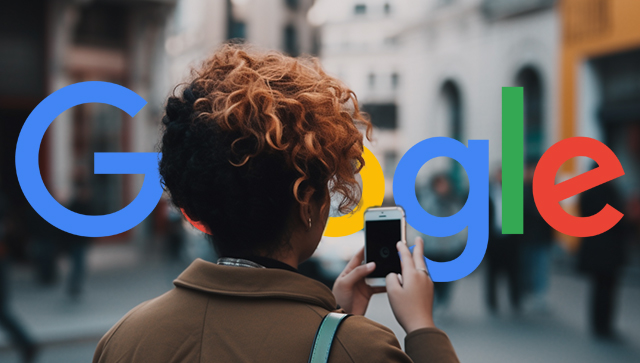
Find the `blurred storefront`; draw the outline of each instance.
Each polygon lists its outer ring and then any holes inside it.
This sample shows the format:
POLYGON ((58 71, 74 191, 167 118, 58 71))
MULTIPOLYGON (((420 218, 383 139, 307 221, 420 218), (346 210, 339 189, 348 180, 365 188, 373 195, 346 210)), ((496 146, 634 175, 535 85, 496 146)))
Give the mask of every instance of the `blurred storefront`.
MULTIPOLYGON (((19 188, 15 171, 15 165, 14 161, 16 142, 23 123, 31 111, 42 99, 46 92, 46 59, 47 51, 45 37, 45 1, 37 0, 27 0, 22 2, 12 1, 3 3, 0 15, 0 192, 1 198, 6 198, 3 202, 14 208, 18 208, 26 203, 22 193, 17 193, 19 188)), ((41 153, 42 167, 43 176, 46 180, 49 173, 47 153, 41 153)), ((49 140, 45 138, 44 145, 48 144, 49 140)))
MULTIPOLYGON (((17 181, 14 160, 16 142, 24 121, 39 102, 54 91, 71 84, 87 81, 102 81, 115 83, 133 90, 149 103, 133 118, 114 107, 101 104, 80 105, 60 114, 48 129, 40 149, 40 169, 45 184, 56 200, 67 206, 72 201, 80 185, 91 187, 92 214, 106 214, 120 210, 137 196, 143 181, 143 175, 97 175, 93 173, 93 153, 98 152, 157 152, 164 102, 175 86, 187 78, 191 70, 217 47, 226 41, 247 42, 264 49, 277 49, 292 55, 315 54, 319 43, 317 29, 306 21, 306 14, 313 0, 71 0, 26 0, 5 2, 0 18, 0 201, 16 212, 12 214, 12 253, 26 260, 33 259, 31 241, 41 228, 48 241, 64 237, 63 233, 51 227, 43 220, 36 225, 31 219, 37 217, 24 198, 17 181)), ((123 242, 134 249, 142 251, 161 244, 167 230, 168 202, 163 198, 151 216, 137 227, 120 235, 102 238, 99 242, 123 242)))
MULTIPOLYGON (((48 187, 56 199, 62 203, 68 203, 78 184, 87 183, 92 191, 92 205, 96 214, 112 213, 121 209, 133 200, 140 189, 143 179, 143 175, 98 175, 93 173, 93 153, 98 152, 143 152, 154 151, 158 133, 158 120, 161 103, 159 97, 154 97, 154 90, 158 85, 158 74, 163 74, 162 59, 164 54, 163 43, 166 18, 176 1, 91 1, 81 2, 60 0, 47 2, 47 94, 67 85, 85 81, 104 81, 119 84, 136 92, 149 102, 136 117, 135 121, 125 113, 111 106, 100 104, 88 104, 75 107, 65 112, 57 118, 48 131, 50 143, 45 150, 50 156, 50 171, 48 187)), ((133 235, 129 232, 115 239, 130 239, 133 235)))
MULTIPOLYGON (((250 42, 266 48, 282 49, 296 55, 311 51, 310 28, 293 25, 304 17, 308 1, 286 1, 282 0, 262 1, 223 0, 87 1, 81 2, 60 0, 48 3, 51 48, 49 62, 50 92, 66 85, 89 80, 98 80, 116 83, 131 89, 149 102, 133 120, 123 112, 107 105, 91 104, 76 107, 60 116, 51 127, 51 176, 50 189, 61 202, 69 197, 74 184, 81 178, 89 179, 94 189, 96 212, 102 214, 114 212, 125 206, 138 194, 143 180, 143 175, 93 175, 93 152, 148 152, 157 150, 163 106, 166 98, 178 83, 188 77, 190 70, 222 43, 230 39, 250 42)), ((152 228, 142 225, 136 230, 152 228)))
MULTIPOLYGON (((15 1, 4 2, 0 14, 0 208, 6 211, 0 223, 0 248, 20 261, 28 258, 28 251, 25 242, 29 235, 28 231, 39 225, 36 220, 25 221, 30 214, 29 205, 20 190, 15 169, 15 149, 19 133, 26 118, 46 94, 48 85, 47 79, 48 51, 46 36, 46 2, 41 0, 26 0, 21 2, 15 1)), ((51 144, 51 139, 48 134, 43 140, 40 151, 40 164, 44 181, 49 183, 51 172, 51 156, 46 151, 51 144)))
MULTIPOLYGON (((634 213, 640 203, 640 29, 638 21, 640 13, 640 1, 591 0, 563 0, 561 10, 562 27, 560 117, 561 138, 576 136, 588 136, 602 141, 615 152, 625 171, 625 176, 613 181, 627 202, 627 216, 631 218, 636 226, 640 225, 640 217, 634 213)), ((590 168, 590 161, 583 157, 581 161, 565 163, 564 173, 574 175, 590 168)))
MULTIPOLYGON (((632 189, 631 184, 638 185, 638 130, 640 123, 640 107, 637 102, 640 98, 640 27, 636 18, 640 12, 640 3, 636 2, 596 0, 575 1, 566 0, 562 8, 563 30, 562 55, 562 94, 561 122, 563 137, 582 135, 596 138, 604 142, 613 149, 621 160, 627 174, 631 173, 636 182, 628 182, 626 186, 622 186, 626 196, 639 192, 632 189)), ((584 165, 568 164, 567 171, 577 171, 584 165)))

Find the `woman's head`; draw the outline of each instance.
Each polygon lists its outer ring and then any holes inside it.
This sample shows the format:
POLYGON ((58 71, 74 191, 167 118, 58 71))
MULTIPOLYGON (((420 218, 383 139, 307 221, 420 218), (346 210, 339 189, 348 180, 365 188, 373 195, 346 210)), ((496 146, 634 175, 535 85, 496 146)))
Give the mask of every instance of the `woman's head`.
POLYGON ((354 174, 363 166, 361 126, 369 134, 372 126, 360 113, 354 94, 339 81, 327 75, 315 59, 295 59, 276 52, 258 52, 239 45, 225 45, 194 72, 192 80, 168 99, 163 123, 165 127, 161 148, 160 173, 175 205, 184 210, 191 220, 202 222, 211 232, 216 249, 223 255, 259 254, 270 255, 287 247, 293 229, 307 225, 306 217, 327 215, 331 193, 338 193, 343 197, 339 207, 344 213, 357 205, 360 193, 354 174))

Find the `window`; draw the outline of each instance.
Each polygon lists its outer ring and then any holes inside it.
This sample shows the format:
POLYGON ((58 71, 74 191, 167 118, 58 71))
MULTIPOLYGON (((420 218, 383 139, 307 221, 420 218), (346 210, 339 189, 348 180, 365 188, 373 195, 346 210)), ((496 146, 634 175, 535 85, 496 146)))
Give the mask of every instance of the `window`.
POLYGON ((126 46, 127 40, 127 9, 121 5, 117 4, 106 4, 102 3, 96 4, 93 3, 86 6, 81 7, 78 22, 74 31, 74 39, 77 44, 114 48, 122 48, 126 46))
POLYGON ((299 50, 297 40, 297 31, 294 25, 290 24, 285 27, 284 32, 284 51, 290 55, 295 57, 299 54, 299 50))
POLYGON ((371 121, 373 125, 381 129, 393 130, 397 128, 397 107, 395 103, 372 103, 370 104, 363 104, 362 108, 364 112, 368 113, 371 118, 371 121))
MULTIPOLYGON (((448 80, 442 85, 441 93, 445 103, 446 111, 445 121, 449 127, 449 133, 450 137, 464 143, 463 138, 463 107, 460 89, 456 82, 452 80, 448 80)), ((451 160, 449 175, 456 190, 460 191, 464 189, 463 184, 466 178, 465 176, 465 172, 459 163, 452 159, 451 160)))
POLYGON ((298 9, 299 1, 297 0, 285 0, 285 3, 288 8, 295 11, 296 10, 298 9))
POLYGON ((227 26, 227 39, 236 41, 243 42, 246 37, 246 24, 242 21, 235 18, 233 9, 234 5, 231 0, 227 0, 226 12, 227 26))
POLYGON ((543 115, 542 90, 541 80, 539 74, 533 67, 527 66, 518 72, 516 79, 516 85, 523 87, 524 105, 524 138, 525 158, 529 161, 536 161, 543 155, 543 126, 542 117, 543 115))
POLYGON ((366 5, 364 4, 356 4, 354 7, 354 14, 358 15, 362 15, 366 13, 366 5))
POLYGON ((231 39, 242 40, 246 38, 246 26, 244 22, 236 21, 234 20, 229 23, 229 33, 228 38, 231 39))
POLYGON ((447 113, 448 117, 447 121, 450 127, 450 132, 451 138, 462 141, 463 132, 462 109, 460 93, 458 86, 453 81, 449 80, 443 84, 442 90, 448 110, 447 113))
POLYGON ((374 88, 375 86, 376 77, 374 73, 370 73, 368 76, 368 83, 370 88, 374 88))
POLYGON ((391 74, 391 84, 393 89, 395 89, 398 87, 399 83, 399 74, 395 72, 391 74))

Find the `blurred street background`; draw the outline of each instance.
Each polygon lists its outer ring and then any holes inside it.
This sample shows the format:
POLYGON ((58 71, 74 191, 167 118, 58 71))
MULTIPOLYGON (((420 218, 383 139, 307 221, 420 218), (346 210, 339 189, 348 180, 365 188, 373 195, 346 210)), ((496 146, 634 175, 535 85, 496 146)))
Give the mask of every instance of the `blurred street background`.
MULTIPOLYGON (((462 362, 640 362, 640 21, 640 2, 629 0, 8 0, 0 5, 0 362, 89 362, 99 338, 131 308, 172 288, 171 282, 195 257, 213 261, 217 258, 203 235, 189 225, 164 197, 150 216, 134 229, 113 237, 81 238, 56 230, 34 212, 24 198, 15 174, 15 146, 22 125, 35 106, 51 93, 72 83, 97 80, 120 84, 140 94, 148 103, 134 119, 109 105, 85 104, 64 112, 50 125, 40 148, 40 174, 53 197, 74 212, 105 215, 121 209, 134 199, 142 185, 143 175, 94 175, 93 152, 157 152, 164 101, 178 84, 219 45, 232 40, 297 56, 318 56, 326 70, 352 88, 375 126, 373 142, 367 144, 383 167, 386 180, 385 205, 393 205, 392 177, 399 159, 414 144, 429 137, 448 136, 464 143, 470 139, 490 139, 491 210, 489 250, 479 270, 457 282, 436 285, 436 323, 449 334, 462 362), (587 136, 605 143, 618 157, 626 174, 602 187, 562 201, 563 208, 573 215, 592 215, 609 203, 626 215, 618 226, 599 237, 579 239, 554 232, 539 215, 531 195, 531 177, 538 158, 554 143, 572 136, 587 136), (505 86, 524 86, 525 116, 525 233, 521 237, 500 234, 501 88, 505 86)), ((441 216, 453 215, 464 205, 469 185, 463 168, 452 159, 438 158, 425 163, 416 181, 416 195, 427 212, 441 216)), ((329 285, 364 241, 362 232, 342 238, 324 238, 312 259, 300 267, 302 272, 329 285)), ((444 238, 425 237, 425 254, 435 261, 456 259, 466 244, 466 231, 444 238)), ((402 343, 404 334, 394 319, 385 296, 375 296, 366 315, 392 328, 402 343)), ((587 157, 566 161, 556 177, 560 182, 593 168, 587 157)), ((410 228, 410 241, 420 233, 410 228)))

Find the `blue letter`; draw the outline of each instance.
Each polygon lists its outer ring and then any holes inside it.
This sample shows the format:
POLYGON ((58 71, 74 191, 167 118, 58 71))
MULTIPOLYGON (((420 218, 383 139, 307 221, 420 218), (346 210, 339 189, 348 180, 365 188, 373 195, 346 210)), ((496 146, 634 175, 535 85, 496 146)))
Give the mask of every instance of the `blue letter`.
POLYGON ((414 146, 402 157, 394 174, 393 192, 396 203, 405 209, 408 223, 419 231, 428 235, 439 237, 449 236, 458 233, 468 226, 468 239, 465 250, 457 259, 447 262, 436 262, 427 259, 427 266, 433 281, 438 282, 455 281, 468 275, 478 267, 485 254, 488 241, 488 153, 489 147, 488 140, 470 140, 468 148, 458 141, 444 137, 434 137, 422 141, 414 146), (459 162, 467 172, 470 187, 467 201, 461 210, 454 215, 447 217, 437 217, 429 214, 420 206, 415 193, 415 180, 420 169, 427 161, 440 156, 450 157, 459 162))
POLYGON ((71 234, 89 237, 102 237, 122 233, 136 226, 153 211, 162 194, 157 164, 160 155, 156 153, 98 153, 94 155, 94 173, 111 174, 144 174, 145 178, 139 195, 127 206, 121 210, 107 215, 82 215, 69 210, 57 202, 46 189, 40 174, 38 159, 40 145, 45 132, 56 117, 69 108, 86 103, 102 103, 118 107, 133 117, 147 102, 134 92, 122 86, 105 82, 82 82, 65 87, 55 92, 42 101, 32 112, 27 119, 20 133, 17 143, 15 161, 18 180, 25 196, 37 213, 54 226, 71 234))

